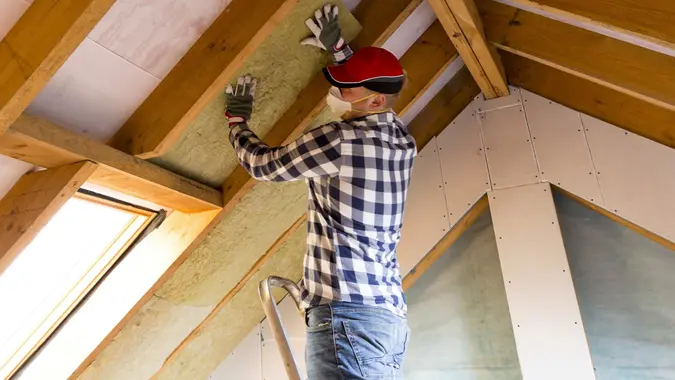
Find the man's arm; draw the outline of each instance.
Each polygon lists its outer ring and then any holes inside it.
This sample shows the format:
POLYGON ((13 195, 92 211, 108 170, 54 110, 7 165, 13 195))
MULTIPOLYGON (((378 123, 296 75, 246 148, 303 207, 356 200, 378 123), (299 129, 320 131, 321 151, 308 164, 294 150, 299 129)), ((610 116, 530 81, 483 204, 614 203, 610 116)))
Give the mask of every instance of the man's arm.
POLYGON ((292 143, 282 147, 270 147, 263 142, 250 130, 246 124, 242 123, 233 126, 230 133, 230 140, 241 164, 255 179, 267 181, 289 181, 320 176, 335 176, 339 173, 341 161, 340 136, 335 127, 329 124, 305 133, 292 143))
POLYGON ((270 147, 259 139, 249 128, 247 124, 251 116, 256 85, 257 81, 248 75, 238 79, 236 86, 228 85, 226 90, 227 98, 226 116, 231 129, 229 139, 242 166, 256 179, 268 181, 289 181, 320 176, 335 176, 339 173, 341 160, 341 141, 340 134, 336 127, 329 124, 304 134, 295 141, 283 147, 270 147))

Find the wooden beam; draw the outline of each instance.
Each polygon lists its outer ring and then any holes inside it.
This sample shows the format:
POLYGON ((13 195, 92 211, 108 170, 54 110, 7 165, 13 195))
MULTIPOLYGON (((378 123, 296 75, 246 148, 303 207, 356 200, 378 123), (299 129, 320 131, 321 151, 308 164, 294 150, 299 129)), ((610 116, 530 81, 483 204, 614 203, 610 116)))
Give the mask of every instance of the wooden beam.
POLYGON ((523 9, 533 9, 557 18, 578 24, 583 24, 596 28, 603 28, 613 32, 644 40, 661 47, 668 49, 675 49, 675 24, 671 21, 675 19, 675 9, 671 0, 607 0, 599 1, 577 0, 506 0, 512 4, 523 9))
POLYGON ((97 165, 91 162, 85 161, 27 174, 21 177, 0 202, 0 276, 15 258, 32 240, 59 210, 75 193, 96 169, 97 165))
POLYGON ((0 135, 2 135, 21 114, 39 92, 112 5, 115 0, 35 0, 28 9, 0 43, 0 135))
POLYGON ((166 152, 208 103, 214 99, 241 67, 247 58, 296 4, 300 0, 233 0, 221 14, 114 136, 109 142, 110 145, 122 151, 144 158, 156 157, 166 152))
POLYGON ((500 49, 526 57, 627 94, 675 111, 675 58, 625 42, 531 13, 490 0, 477 0, 477 5, 486 27, 486 34, 489 41, 500 49))
POLYGON ((19 117, 5 135, 0 137, 0 153, 41 167, 52 168, 84 160, 88 160, 98 163, 98 168, 88 180, 92 182, 157 204, 169 208, 189 212, 219 209, 222 204, 222 194, 217 190, 178 175, 143 160, 114 149, 104 144, 64 129, 38 118, 23 115, 19 117))
POLYGON ((504 96, 509 94, 503 68, 498 56, 492 47, 486 41, 481 20, 473 0, 430 0, 429 2, 444 28, 487 99, 504 96))
POLYGON ((551 185, 553 189, 563 195, 573 200, 602 215, 619 224, 626 227, 643 236, 671 250, 675 251, 675 242, 668 240, 663 237, 641 227, 585 199, 556 186, 551 185))
POLYGON ((615 90, 508 52, 502 51, 502 57, 510 83, 547 98, 575 110, 592 116, 667 146, 675 149, 675 112, 615 90))
POLYGON ((403 279, 403 286, 404 290, 410 289, 424 274, 476 221, 480 216, 488 207, 488 200, 485 194, 466 213, 446 234, 419 262, 403 279))

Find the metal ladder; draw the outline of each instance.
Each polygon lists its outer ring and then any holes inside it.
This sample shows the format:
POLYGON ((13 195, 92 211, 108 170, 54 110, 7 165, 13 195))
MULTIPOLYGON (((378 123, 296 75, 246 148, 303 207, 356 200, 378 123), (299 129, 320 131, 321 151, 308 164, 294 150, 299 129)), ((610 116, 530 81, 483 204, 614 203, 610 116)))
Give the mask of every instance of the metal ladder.
POLYGON ((297 284, 288 279, 276 276, 269 276, 268 278, 260 282, 258 292, 268 321, 272 331, 273 336, 277 343, 287 375, 290 380, 303 380, 297 363, 294 357, 283 326, 276 303, 271 291, 271 287, 277 287, 285 289, 293 300, 301 316, 304 321, 304 311, 301 306, 301 291, 297 284))

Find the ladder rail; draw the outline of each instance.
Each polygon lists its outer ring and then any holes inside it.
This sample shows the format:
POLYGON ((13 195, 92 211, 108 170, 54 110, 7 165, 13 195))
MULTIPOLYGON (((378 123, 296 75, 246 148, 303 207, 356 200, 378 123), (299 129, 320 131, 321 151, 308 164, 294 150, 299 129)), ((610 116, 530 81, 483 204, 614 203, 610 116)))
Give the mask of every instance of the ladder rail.
POLYGON ((279 287, 284 289, 288 292, 300 314, 304 317, 304 312, 301 306, 301 291, 298 285, 292 281, 278 276, 270 276, 260 282, 258 290, 261 301, 275 340, 279 349, 289 380, 302 380, 298 364, 294 357, 281 320, 275 299, 271 291, 271 287, 279 287))

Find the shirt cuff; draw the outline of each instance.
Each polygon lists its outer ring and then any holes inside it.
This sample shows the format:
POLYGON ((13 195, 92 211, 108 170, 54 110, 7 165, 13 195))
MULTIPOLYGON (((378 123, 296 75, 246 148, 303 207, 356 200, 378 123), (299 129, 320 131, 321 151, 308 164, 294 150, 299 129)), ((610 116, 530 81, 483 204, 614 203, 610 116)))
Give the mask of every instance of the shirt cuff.
POLYGON ((332 56, 334 63, 339 64, 343 63, 349 59, 352 56, 353 52, 349 45, 345 45, 342 50, 336 52, 332 54, 332 56))

